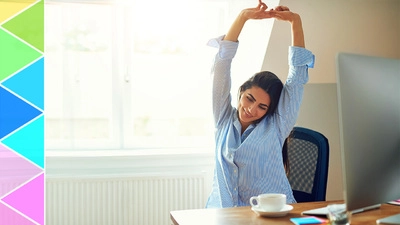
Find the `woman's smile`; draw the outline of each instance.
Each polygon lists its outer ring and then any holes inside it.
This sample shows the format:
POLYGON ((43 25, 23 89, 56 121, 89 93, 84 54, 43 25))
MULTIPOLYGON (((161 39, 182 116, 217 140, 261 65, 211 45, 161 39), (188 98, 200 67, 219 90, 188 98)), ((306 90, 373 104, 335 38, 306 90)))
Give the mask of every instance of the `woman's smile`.
POLYGON ((263 117, 267 113, 270 102, 271 102, 269 94, 259 87, 254 86, 242 92, 240 99, 238 107, 239 119, 243 128, 247 128, 251 123, 263 117))

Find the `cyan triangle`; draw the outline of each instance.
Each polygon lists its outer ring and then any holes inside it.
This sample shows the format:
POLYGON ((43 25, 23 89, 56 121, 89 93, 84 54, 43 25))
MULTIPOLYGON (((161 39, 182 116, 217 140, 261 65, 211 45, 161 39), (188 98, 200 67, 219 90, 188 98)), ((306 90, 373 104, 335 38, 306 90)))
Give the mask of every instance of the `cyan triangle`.
POLYGON ((12 132, 34 118, 42 113, 41 111, 32 106, 27 103, 0 86, 0 139, 12 132))
POLYGON ((4 139, 2 143, 6 145, 18 153, 42 168, 44 168, 44 117, 43 115, 33 121, 21 129, 4 139))
POLYGON ((38 107, 43 110, 44 108, 44 59, 43 57, 37 61, 18 73, 8 79, 2 83, 3 85, 14 92, 32 103, 38 107))

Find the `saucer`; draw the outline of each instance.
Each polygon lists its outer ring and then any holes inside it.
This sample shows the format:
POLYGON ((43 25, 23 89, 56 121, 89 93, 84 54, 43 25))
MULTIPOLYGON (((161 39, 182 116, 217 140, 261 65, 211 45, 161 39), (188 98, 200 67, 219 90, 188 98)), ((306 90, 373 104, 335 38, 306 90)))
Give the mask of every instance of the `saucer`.
POLYGON ((260 216, 267 217, 281 217, 287 215, 293 208, 293 206, 291 205, 286 205, 279 211, 272 212, 270 211, 263 211, 265 210, 258 208, 260 207, 253 207, 251 208, 254 212, 260 216))

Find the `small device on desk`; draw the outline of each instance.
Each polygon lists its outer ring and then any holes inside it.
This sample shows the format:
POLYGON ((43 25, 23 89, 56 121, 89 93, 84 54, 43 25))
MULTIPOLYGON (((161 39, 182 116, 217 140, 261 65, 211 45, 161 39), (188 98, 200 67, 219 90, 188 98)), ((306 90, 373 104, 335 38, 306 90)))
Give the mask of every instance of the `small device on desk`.
POLYGON ((380 219, 376 220, 377 224, 382 224, 399 225, 400 223, 400 214, 395 214, 395 215, 380 219))
MULTIPOLYGON (((320 207, 322 208, 318 208, 304 211, 300 214, 304 215, 317 216, 322 216, 326 217, 328 215, 328 211, 327 207, 320 207)), ((375 205, 369 206, 354 210, 352 210, 352 214, 360 213, 365 211, 379 208, 381 205, 382 204, 377 204, 375 205)))
POLYGON ((292 222, 296 225, 318 225, 329 224, 329 220, 325 219, 318 218, 313 216, 309 216, 307 217, 291 218, 290 221, 292 222))
MULTIPOLYGON (((337 70, 337 86, 341 151, 345 194, 344 199, 348 210, 352 211, 387 202, 400 198, 400 68, 400 59, 394 59, 345 53, 339 53, 336 60, 337 70)), ((400 224, 400 214, 386 220, 394 221, 390 224, 400 224)), ((378 219, 376 223, 382 223, 385 219, 378 219)))

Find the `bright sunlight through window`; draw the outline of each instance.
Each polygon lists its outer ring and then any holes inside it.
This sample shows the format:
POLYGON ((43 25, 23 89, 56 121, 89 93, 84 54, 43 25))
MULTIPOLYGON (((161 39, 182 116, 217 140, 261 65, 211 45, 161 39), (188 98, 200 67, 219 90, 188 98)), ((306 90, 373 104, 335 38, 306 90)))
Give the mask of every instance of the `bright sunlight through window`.
POLYGON ((213 146, 213 128, 211 106, 211 87, 210 70, 215 51, 206 45, 208 39, 223 34, 227 27, 226 23, 229 9, 229 0, 219 1, 202 0, 198 1, 152 1, 142 0, 118 2, 112 1, 88 1, 74 2, 50 0, 45 3, 45 78, 46 146, 47 150, 100 149, 156 149, 179 148, 205 148, 212 152, 213 146))

